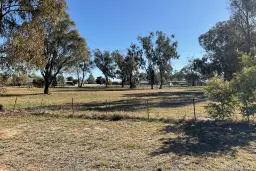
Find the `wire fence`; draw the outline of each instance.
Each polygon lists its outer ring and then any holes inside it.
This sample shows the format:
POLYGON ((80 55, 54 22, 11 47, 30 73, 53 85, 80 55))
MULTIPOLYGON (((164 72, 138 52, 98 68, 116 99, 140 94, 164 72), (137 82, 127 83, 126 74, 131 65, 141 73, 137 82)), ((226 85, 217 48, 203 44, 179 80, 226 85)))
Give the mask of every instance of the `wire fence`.
POLYGON ((46 115, 62 117, 73 117, 96 118, 103 118, 110 119, 113 117, 127 118, 134 119, 193 119, 195 120, 205 118, 207 117, 205 109, 207 102, 205 98, 201 97, 181 97, 163 98, 165 99, 157 98, 152 98, 144 97, 138 98, 116 99, 109 99, 90 101, 84 101, 80 99, 76 100, 75 97, 67 99, 61 102, 61 103, 52 99, 43 97, 35 101, 31 100, 24 99, 21 97, 12 97, 12 105, 7 105, 5 113, 8 114, 29 114, 46 115))

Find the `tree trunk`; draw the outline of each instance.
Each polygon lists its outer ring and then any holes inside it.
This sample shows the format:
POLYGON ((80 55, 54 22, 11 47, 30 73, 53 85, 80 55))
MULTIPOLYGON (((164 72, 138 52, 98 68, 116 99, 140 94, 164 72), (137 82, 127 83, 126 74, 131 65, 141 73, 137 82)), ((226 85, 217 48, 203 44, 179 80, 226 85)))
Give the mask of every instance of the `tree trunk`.
POLYGON ((78 71, 77 72, 77 77, 78 83, 77 81, 78 87, 79 89, 80 85, 80 75, 78 71))
POLYGON ((44 94, 49 94, 49 88, 53 81, 54 77, 53 78, 47 74, 44 76, 45 85, 44 88, 44 94))
POLYGON ((160 88, 158 89, 162 89, 163 85, 163 78, 161 70, 160 73, 160 88))
POLYGON ((124 88, 125 81, 126 80, 122 79, 122 88, 124 88))
POLYGON ((133 88, 132 83, 132 74, 130 74, 129 78, 130 84, 130 88, 133 88))
POLYGON ((48 77, 45 77, 44 80, 45 80, 44 93, 45 94, 49 94, 49 86, 50 86, 48 77))
POLYGON ((151 82, 151 89, 154 89, 154 84, 155 83, 151 82))
POLYGON ((105 76, 106 80, 106 88, 108 88, 109 80, 108 81, 108 76, 105 76))
POLYGON ((44 94, 49 94, 49 85, 45 85, 44 90, 44 94))
POLYGON ((195 80, 193 78, 192 82, 192 86, 195 86, 195 80))

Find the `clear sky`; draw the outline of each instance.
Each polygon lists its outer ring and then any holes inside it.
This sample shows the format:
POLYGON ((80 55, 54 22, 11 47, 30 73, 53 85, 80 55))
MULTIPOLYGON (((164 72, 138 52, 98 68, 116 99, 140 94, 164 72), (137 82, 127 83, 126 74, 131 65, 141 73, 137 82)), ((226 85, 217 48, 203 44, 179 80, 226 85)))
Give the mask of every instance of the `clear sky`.
MULTIPOLYGON (((202 48, 199 46, 198 37, 202 34, 206 32, 219 21, 227 20, 229 16, 229 13, 227 9, 227 0, 68 0, 69 9, 69 13, 72 19, 76 22, 77 28, 82 36, 87 40, 88 46, 92 49, 98 48, 102 50, 116 50, 124 51, 133 42, 138 44, 137 37, 138 35, 147 36, 149 32, 162 31, 170 35, 175 34, 179 44, 178 51, 180 55, 180 59, 172 61, 173 67, 178 70, 182 68, 187 62, 188 57, 202 57, 204 52, 202 48)), ((96 77, 102 74, 97 68, 93 71, 94 77, 96 77)))

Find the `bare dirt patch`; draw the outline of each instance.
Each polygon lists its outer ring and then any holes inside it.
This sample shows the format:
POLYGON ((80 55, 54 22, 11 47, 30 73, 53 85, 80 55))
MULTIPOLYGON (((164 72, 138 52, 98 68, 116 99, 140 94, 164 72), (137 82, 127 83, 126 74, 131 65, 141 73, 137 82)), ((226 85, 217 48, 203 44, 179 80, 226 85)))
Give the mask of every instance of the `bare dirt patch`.
POLYGON ((1 129, 0 132, 0 140, 13 138, 14 136, 18 134, 18 130, 14 129, 16 128, 12 129, 8 128, 6 129, 1 129))
POLYGON ((1 164, 0 165, 0 171, 14 171, 14 168, 11 167, 7 165, 1 164))

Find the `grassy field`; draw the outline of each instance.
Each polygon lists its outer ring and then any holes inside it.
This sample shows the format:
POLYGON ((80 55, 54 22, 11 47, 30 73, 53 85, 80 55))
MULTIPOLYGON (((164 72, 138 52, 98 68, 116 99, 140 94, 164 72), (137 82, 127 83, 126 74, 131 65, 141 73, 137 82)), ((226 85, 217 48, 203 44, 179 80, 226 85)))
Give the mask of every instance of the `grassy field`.
POLYGON ((52 95, 41 95, 42 89, 30 89, 8 88, 8 94, 0 97, 0 103, 5 107, 5 112, 0 113, 0 171, 21 170, 33 171, 42 170, 153 170, 161 169, 166 170, 256 170, 256 124, 249 125, 240 120, 225 122, 215 122, 208 119, 203 107, 208 103, 200 89, 182 88, 176 88, 160 90, 132 90, 111 88, 107 89, 91 88, 77 89, 73 88, 51 89, 52 95), (193 117, 193 98, 196 103, 196 112, 200 121, 195 123, 190 121, 193 117), (13 111, 16 96, 17 103, 13 111), (74 101, 72 111, 72 97, 74 101))

